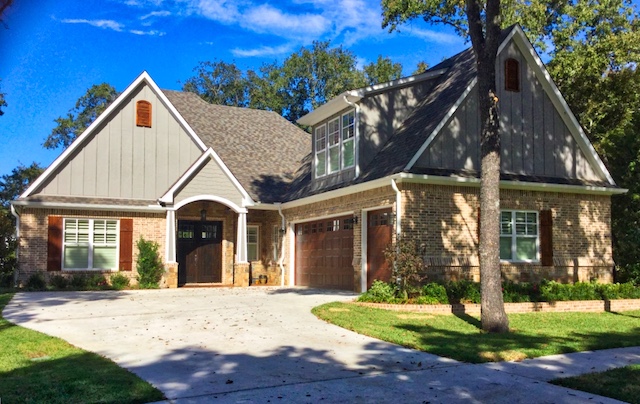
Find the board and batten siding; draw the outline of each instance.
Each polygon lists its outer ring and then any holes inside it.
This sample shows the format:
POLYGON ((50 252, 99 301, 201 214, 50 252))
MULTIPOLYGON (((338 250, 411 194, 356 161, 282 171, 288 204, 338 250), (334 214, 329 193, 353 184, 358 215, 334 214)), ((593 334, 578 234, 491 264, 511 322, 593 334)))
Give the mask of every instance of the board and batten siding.
MULTIPOLYGON (((511 42, 498 56, 497 64, 501 143, 501 172, 511 174, 596 181, 604 180, 597 175, 572 135, 563 118, 564 111, 560 111, 556 108, 533 71, 529 66, 515 44, 511 42), (520 66, 520 92, 505 91, 504 86, 504 63, 507 58, 517 59, 520 66)), ((457 170, 480 170, 480 162, 479 142, 481 125, 478 108, 478 93, 476 85, 449 121, 417 161, 415 167, 457 170)))
POLYGON ((207 162, 202 166, 182 188, 177 191, 174 197, 174 204, 177 204, 186 199, 194 196, 207 195, 213 195, 224 198, 234 203, 239 206, 242 206, 243 197, 241 193, 217 162, 210 158, 207 162))
POLYGON ((75 151, 35 193, 47 195, 140 199, 155 199, 162 195, 193 163, 203 152, 152 90, 144 82, 95 130, 91 137, 87 138, 75 151), (136 127, 135 116, 136 102, 140 100, 150 101, 152 108, 152 128, 136 127))

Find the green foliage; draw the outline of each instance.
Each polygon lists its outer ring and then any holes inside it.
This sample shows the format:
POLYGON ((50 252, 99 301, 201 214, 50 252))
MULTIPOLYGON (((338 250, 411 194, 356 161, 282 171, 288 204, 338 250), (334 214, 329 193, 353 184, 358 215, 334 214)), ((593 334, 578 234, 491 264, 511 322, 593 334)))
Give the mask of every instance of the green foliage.
POLYGON ((444 284, 447 291, 448 298, 451 303, 470 303, 479 304, 481 301, 480 284, 467 280, 461 280, 459 281, 449 281, 444 284))
POLYGON ((630 403, 636 403, 640 402, 640 365, 636 364, 620 368, 612 369, 604 372, 590 373, 578 376, 572 377, 561 378, 550 381, 550 383, 603 396, 630 403))
POLYGON ((138 273, 137 278, 140 288, 147 289, 152 289, 157 288, 164 272, 164 268, 158 251, 159 247, 157 243, 152 241, 148 241, 141 237, 137 242, 138 254, 136 267, 138 273))
POLYGON ((368 85, 373 85, 398 79, 402 77, 402 65, 399 63, 394 63, 390 58, 379 55, 376 61, 368 64, 364 66, 363 71, 368 85))
POLYGON ((526 283, 516 283, 509 281, 503 282, 503 298, 504 302, 517 303, 535 301, 539 301, 539 289, 538 285, 534 284, 526 283))
POLYGON ((558 301, 585 300, 600 300, 601 298, 597 290, 598 285, 595 283, 590 283, 578 282, 574 284, 564 284, 553 281, 542 282, 540 286, 540 291, 543 301, 547 301, 551 302, 558 301))
POLYGON ((86 275, 82 274, 74 274, 71 278, 69 284, 71 288, 78 290, 83 290, 87 289, 89 285, 88 278, 86 275))
POLYGON ((49 280, 49 284, 55 289, 60 290, 64 290, 68 288, 70 284, 69 280, 65 277, 60 275, 53 275, 49 280))
POLYGON ((437 283, 428 283, 422 287, 421 294, 415 301, 418 304, 448 304, 449 301, 446 288, 442 285, 437 283))
POLYGON ((42 291, 46 289, 46 283, 44 275, 40 272, 36 272, 29 277, 25 285, 27 290, 36 291, 42 291))
POLYGON ((396 292, 396 288, 393 284, 385 282, 379 280, 375 280, 370 288, 366 292, 362 294, 358 297, 357 301, 362 302, 385 303, 395 303, 397 299, 395 298, 396 292))
POLYGON ((230 106, 243 107, 248 106, 249 102, 248 80, 240 69, 236 66, 235 62, 229 63, 222 61, 214 60, 213 62, 205 61, 199 63, 197 67, 193 69, 195 76, 188 79, 183 86, 183 91, 193 92, 197 94, 206 101, 213 104, 230 106))
POLYGON ((113 289, 120 290, 127 288, 130 284, 130 279, 126 276, 120 273, 116 273, 110 276, 110 282, 113 289))
POLYGON ((392 268, 392 277, 397 283, 400 295, 406 298, 409 292, 418 289, 423 278, 423 261, 421 252, 414 240, 408 239, 398 239, 395 244, 391 244, 385 249, 384 254, 386 260, 392 268))
POLYGON ((627 283, 601 284, 597 284, 597 291, 603 300, 624 299, 640 299, 640 287, 635 286, 633 283, 629 282, 627 283))
POLYGON ((108 106, 111 102, 117 98, 118 94, 114 87, 106 83, 91 86, 83 96, 78 99, 74 108, 69 111, 66 116, 55 119, 57 125, 45 140, 43 146, 48 149, 55 149, 59 147, 67 148, 86 128, 88 128, 95 120, 108 106))

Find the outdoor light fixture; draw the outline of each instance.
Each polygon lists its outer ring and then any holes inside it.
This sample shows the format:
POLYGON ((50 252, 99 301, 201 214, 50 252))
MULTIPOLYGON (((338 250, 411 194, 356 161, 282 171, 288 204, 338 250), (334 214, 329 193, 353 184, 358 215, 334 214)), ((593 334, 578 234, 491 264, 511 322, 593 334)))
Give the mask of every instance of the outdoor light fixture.
POLYGON ((205 208, 203 208, 200 212, 200 218, 202 222, 206 221, 206 218, 207 212, 205 208))

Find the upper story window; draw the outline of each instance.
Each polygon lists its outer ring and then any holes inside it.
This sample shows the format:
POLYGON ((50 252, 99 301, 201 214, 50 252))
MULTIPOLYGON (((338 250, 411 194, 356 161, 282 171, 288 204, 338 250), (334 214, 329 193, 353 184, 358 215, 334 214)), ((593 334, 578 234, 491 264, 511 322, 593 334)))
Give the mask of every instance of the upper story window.
POLYGON ((509 261, 524 262, 537 261, 539 256, 538 252, 540 243, 539 238, 538 211, 520 211, 502 210, 500 218, 500 259, 509 261))
POLYGON ((505 60, 505 90, 515 92, 520 92, 520 68, 519 63, 516 59, 510 58, 505 60))
POLYGON ((355 111, 352 110, 315 128, 315 177, 321 177, 327 174, 335 173, 355 166, 355 111))
POLYGON ((146 127, 151 128, 152 116, 152 107, 151 103, 145 100, 141 100, 136 103, 136 126, 142 127, 146 127))

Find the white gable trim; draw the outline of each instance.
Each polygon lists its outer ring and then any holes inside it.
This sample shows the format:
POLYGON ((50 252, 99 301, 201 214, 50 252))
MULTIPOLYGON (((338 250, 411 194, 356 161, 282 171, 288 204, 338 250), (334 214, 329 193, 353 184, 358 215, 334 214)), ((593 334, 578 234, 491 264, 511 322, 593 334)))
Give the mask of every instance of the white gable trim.
POLYGON ((202 195, 198 195, 187 198, 180 202, 176 205, 168 209, 169 210, 177 211, 177 210, 190 203, 204 200, 211 201, 223 204, 234 210, 237 213, 247 213, 248 211, 245 207, 241 207, 229 200, 225 198, 214 195, 204 194, 202 195))
POLYGON ((472 81, 455 103, 450 109, 445 116, 431 133, 423 144, 414 155, 407 165, 405 166, 404 171, 408 171, 412 168, 428 147, 434 140, 458 109, 478 82, 476 77, 472 81))
POLYGON ((498 52, 499 53, 506 47, 511 39, 520 50, 537 77, 552 102, 560 114, 564 122, 583 153, 594 169, 612 185, 615 185, 615 182, 589 140, 584 131, 548 72, 544 64, 531 44, 520 26, 518 24, 506 38, 500 46, 498 52))
POLYGON ((170 112, 178 121, 202 151, 207 149, 205 145, 192 128, 187 123, 152 79, 146 71, 143 71, 89 127, 62 152, 54 161, 29 187, 19 198, 25 198, 29 196, 45 181, 54 173, 56 169, 66 161, 72 153, 84 143, 104 121, 108 119, 131 94, 136 89, 144 82, 148 85, 164 105, 168 108, 170 112))
POLYGON ((247 192, 212 148, 208 148, 182 176, 159 200, 160 202, 173 205, 175 194, 184 185, 191 180, 195 173, 203 167, 209 159, 217 163, 224 173, 240 193, 241 193, 243 202, 243 207, 249 206, 253 206, 254 202, 247 192))

